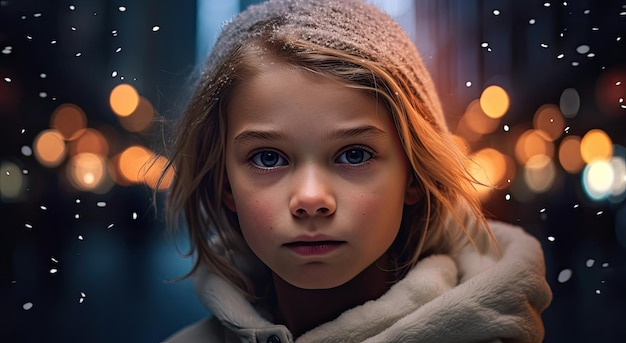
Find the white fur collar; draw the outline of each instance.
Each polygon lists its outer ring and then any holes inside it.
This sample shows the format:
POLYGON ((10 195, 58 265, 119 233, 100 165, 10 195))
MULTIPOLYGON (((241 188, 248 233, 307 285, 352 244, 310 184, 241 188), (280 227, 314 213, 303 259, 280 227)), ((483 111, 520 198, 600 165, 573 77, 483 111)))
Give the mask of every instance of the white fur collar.
MULTIPOLYGON (((311 330, 298 338, 295 342, 398 342, 402 341, 437 342, 480 342, 503 338, 511 338, 525 342, 540 342, 544 336, 540 314, 551 301, 551 292, 545 280, 545 270, 542 251, 538 242, 520 229, 506 224, 492 222, 490 225, 500 245, 501 254, 479 255, 470 244, 455 258, 443 255, 434 255, 422 260, 399 282, 380 298, 349 310, 334 320, 311 330)), ((200 301, 226 326, 243 337, 249 337, 255 329, 266 328, 276 326, 263 317, 238 293, 222 279, 205 271, 201 271, 193 278, 200 301)))

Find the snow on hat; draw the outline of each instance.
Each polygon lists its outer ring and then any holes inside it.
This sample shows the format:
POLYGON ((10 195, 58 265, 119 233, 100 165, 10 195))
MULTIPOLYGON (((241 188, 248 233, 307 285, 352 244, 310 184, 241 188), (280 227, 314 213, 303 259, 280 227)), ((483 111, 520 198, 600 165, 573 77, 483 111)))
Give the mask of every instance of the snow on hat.
POLYGON ((447 126, 433 82, 415 46, 403 29, 388 15, 374 5, 358 0, 271 0, 252 6, 224 25, 215 46, 209 55, 203 75, 202 84, 218 82, 227 83, 228 80, 216 80, 216 71, 227 62, 227 57, 239 47, 269 31, 274 38, 280 38, 288 43, 299 40, 321 47, 335 49, 361 58, 379 63, 405 87, 406 95, 413 94, 413 100, 419 102, 420 114, 441 130, 447 130, 447 126))

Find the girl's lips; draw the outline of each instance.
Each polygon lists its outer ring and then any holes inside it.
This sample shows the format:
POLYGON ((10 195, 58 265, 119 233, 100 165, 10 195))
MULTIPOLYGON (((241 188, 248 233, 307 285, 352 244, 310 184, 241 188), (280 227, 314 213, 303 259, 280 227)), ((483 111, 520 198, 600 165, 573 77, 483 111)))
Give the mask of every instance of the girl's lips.
POLYGON ((328 254, 347 242, 341 241, 297 241, 293 242, 284 244, 284 246, 288 248, 297 254, 303 256, 316 256, 328 254))

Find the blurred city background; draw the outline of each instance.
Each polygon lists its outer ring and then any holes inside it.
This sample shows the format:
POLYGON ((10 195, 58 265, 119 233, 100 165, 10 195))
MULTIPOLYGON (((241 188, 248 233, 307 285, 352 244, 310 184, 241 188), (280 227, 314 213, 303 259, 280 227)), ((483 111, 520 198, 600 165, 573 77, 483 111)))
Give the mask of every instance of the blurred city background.
MULTIPOLYGON (((0 342, 158 342, 185 325, 209 315, 196 300, 189 280, 172 282, 187 272, 192 263, 178 254, 188 246, 184 234, 168 235, 160 209, 166 193, 159 189, 154 200, 155 175, 166 160, 161 156, 169 127, 183 108, 197 69, 201 65, 222 24, 239 11, 258 1, 38 0, 0 0, 0 8, 0 342), (146 161, 154 161, 153 168, 146 168, 146 161)), ((619 342, 626 338, 626 39, 626 1, 398 0, 374 2, 397 19, 413 38, 435 80, 453 132, 477 162, 476 177, 496 188, 478 189, 490 216, 522 226, 543 244, 548 277, 555 299, 544 315, 547 342, 619 342)))

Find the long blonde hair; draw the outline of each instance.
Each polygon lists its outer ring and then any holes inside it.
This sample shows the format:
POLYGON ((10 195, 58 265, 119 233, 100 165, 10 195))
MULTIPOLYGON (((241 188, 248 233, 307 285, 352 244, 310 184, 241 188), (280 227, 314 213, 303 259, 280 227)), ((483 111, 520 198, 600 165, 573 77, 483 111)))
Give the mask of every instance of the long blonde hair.
POLYGON ((290 41, 289 45, 277 38, 265 39, 257 37, 233 50, 213 73, 202 78, 195 91, 179 125, 170 166, 175 172, 167 203, 167 210, 171 224, 183 216, 192 243, 187 255, 196 255, 191 275, 201 264, 229 281, 244 294, 254 298, 256 285, 237 258, 254 259, 241 234, 236 214, 230 211, 221 200, 226 178, 224 162, 227 102, 237 100, 230 97, 232 89, 256 73, 254 59, 263 55, 307 71, 341 80, 348 86, 366 90, 386 106, 392 117, 416 183, 424 199, 415 205, 405 207, 399 234, 390 249, 401 277, 423 257, 435 253, 455 253, 459 240, 474 243, 475 238, 491 235, 473 185, 474 180, 467 168, 469 162, 466 155, 454 142, 447 128, 437 121, 393 66, 355 56, 345 52, 312 44, 306 41, 290 41))

